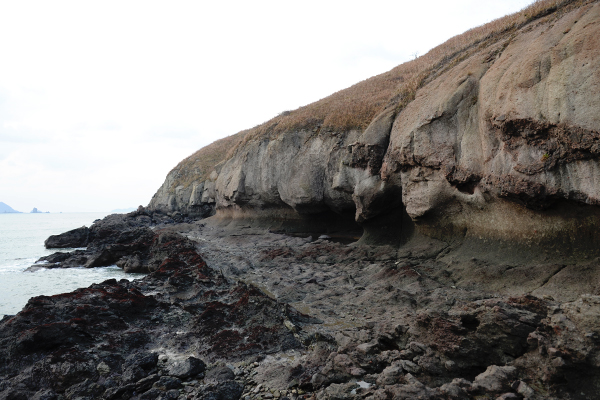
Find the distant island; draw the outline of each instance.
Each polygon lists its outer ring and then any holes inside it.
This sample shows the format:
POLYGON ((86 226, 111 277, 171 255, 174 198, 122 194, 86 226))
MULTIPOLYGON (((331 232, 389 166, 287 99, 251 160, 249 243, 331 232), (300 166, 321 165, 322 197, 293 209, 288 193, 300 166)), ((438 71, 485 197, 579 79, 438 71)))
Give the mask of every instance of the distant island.
POLYGON ((39 210, 38 209, 34 207, 32 211, 29 213, 49 213, 49 211, 44 212, 39 210))
POLYGON ((0 202, 0 213, 20 213, 22 212, 13 209, 13 208, 6 204, 2 202, 0 202))

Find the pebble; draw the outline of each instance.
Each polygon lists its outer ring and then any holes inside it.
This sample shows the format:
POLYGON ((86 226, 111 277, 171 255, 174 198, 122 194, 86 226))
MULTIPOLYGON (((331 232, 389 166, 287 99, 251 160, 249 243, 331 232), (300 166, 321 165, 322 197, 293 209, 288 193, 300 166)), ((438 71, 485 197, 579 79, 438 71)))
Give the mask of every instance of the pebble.
POLYGON ((109 373, 110 373, 110 368, 106 363, 102 362, 100 363, 99 363, 96 369, 100 375, 105 375, 109 373))

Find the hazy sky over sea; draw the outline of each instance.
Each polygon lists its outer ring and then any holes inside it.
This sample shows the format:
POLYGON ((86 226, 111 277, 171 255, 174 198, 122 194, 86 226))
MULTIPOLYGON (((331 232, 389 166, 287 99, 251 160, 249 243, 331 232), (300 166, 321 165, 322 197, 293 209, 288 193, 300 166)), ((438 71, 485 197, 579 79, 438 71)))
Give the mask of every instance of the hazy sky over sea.
POLYGON ((30 211, 34 207, 44 211, 101 211, 147 204, 168 173, 180 160, 215 140, 266 121, 281 112, 305 105, 374 75, 382 73, 464 31, 525 7, 533 0, 376 1, 190 1, 0 1, 0 200, 20 211, 30 211))

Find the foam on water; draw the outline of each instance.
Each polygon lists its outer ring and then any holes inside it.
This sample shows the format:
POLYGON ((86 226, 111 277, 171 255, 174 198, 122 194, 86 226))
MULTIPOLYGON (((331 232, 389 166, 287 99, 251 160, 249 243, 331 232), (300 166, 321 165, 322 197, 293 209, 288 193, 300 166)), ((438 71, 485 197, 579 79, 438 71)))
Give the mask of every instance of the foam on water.
MULTIPOLYGON (((121 279, 135 279, 145 274, 126 274, 119 268, 115 266, 100 268, 41 269, 34 272, 24 271, 40 257, 51 254, 58 249, 46 250, 43 245, 44 240, 51 235, 61 233, 84 225, 89 226, 97 219, 105 217, 107 213, 66 213, 62 214, 0 214, 0 319, 5 315, 13 315, 20 311, 31 297, 42 295, 52 295, 67 292, 112 278, 121 279)), ((69 251, 73 249, 63 249, 59 251, 69 251)))

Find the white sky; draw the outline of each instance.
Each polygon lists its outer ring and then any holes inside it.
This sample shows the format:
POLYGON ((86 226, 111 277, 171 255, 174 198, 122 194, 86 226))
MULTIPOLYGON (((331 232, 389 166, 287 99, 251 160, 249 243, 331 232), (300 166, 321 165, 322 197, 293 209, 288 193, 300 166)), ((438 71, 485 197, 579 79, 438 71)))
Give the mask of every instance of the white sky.
POLYGON ((180 160, 215 140, 266 121, 281 112, 303 106, 367 78, 386 71, 464 31, 527 6, 533 0, 371 1, 150 1, 50 1, 0 0, 0 200, 20 211, 30 212, 34 206, 43 211, 104 211, 147 204, 168 173, 180 160))

